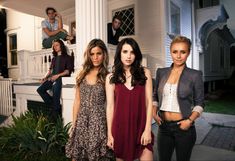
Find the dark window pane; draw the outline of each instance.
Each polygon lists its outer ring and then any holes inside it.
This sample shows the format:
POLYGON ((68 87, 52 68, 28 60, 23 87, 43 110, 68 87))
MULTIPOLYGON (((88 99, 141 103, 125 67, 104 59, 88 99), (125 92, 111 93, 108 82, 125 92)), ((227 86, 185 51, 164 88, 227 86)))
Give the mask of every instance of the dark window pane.
POLYGON ((17 49, 17 36, 15 35, 11 35, 10 38, 10 50, 17 49))
POLYGON ((11 65, 17 65, 17 51, 11 51, 11 65))

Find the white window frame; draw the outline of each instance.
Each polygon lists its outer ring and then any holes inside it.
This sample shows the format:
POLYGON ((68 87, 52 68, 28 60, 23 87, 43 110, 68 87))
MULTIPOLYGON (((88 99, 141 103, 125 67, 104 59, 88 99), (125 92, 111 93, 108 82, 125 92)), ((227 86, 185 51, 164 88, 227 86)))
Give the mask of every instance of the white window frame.
POLYGON ((9 58, 9 62, 8 60, 10 67, 17 67, 18 65, 18 58, 17 53, 18 55, 17 50, 17 45, 18 47, 17 38, 17 33, 12 33, 8 35, 8 46, 9 58), (11 38, 12 36, 16 36, 16 49, 11 49, 11 38), (16 64, 13 64, 12 59, 12 51, 15 51, 16 53, 16 64))

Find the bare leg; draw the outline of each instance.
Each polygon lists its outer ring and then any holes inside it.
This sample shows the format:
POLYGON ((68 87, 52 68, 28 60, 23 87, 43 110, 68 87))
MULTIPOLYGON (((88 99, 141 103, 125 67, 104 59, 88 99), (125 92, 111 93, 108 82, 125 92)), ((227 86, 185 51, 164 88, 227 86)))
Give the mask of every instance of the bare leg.
POLYGON ((116 157, 116 161, 125 161, 123 159, 117 158, 116 157))
POLYGON ((140 161, 153 161, 153 155, 152 151, 148 150, 150 149, 145 148, 142 153, 140 157, 140 161))

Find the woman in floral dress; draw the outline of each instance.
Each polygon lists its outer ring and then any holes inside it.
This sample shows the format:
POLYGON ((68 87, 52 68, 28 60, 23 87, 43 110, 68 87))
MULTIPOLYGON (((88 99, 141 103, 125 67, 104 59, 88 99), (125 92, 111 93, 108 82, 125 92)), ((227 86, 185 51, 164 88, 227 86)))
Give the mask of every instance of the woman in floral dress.
POLYGON ((105 89, 105 78, 108 72, 107 68, 108 62, 108 54, 107 49, 103 41, 99 39, 93 39, 88 45, 86 50, 84 54, 84 61, 83 68, 78 75, 76 79, 76 93, 73 108, 73 118, 71 136, 66 146, 66 156, 70 158, 74 161, 106 161, 112 160, 112 151, 108 149, 106 145, 107 141, 107 132, 106 119, 105 104, 106 100, 105 89))

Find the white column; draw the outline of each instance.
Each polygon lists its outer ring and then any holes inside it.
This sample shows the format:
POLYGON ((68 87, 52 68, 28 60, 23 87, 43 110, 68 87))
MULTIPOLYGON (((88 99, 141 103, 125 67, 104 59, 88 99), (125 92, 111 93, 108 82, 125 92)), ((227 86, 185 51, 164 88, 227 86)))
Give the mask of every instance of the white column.
POLYGON ((77 53, 76 51, 75 55, 76 53, 78 58, 77 61, 77 65, 80 66, 83 62, 83 54, 86 48, 86 47, 90 41, 91 40, 95 38, 99 38, 106 42, 107 36, 107 7, 107 0, 77 0, 75 1, 76 13, 76 42, 77 53))

